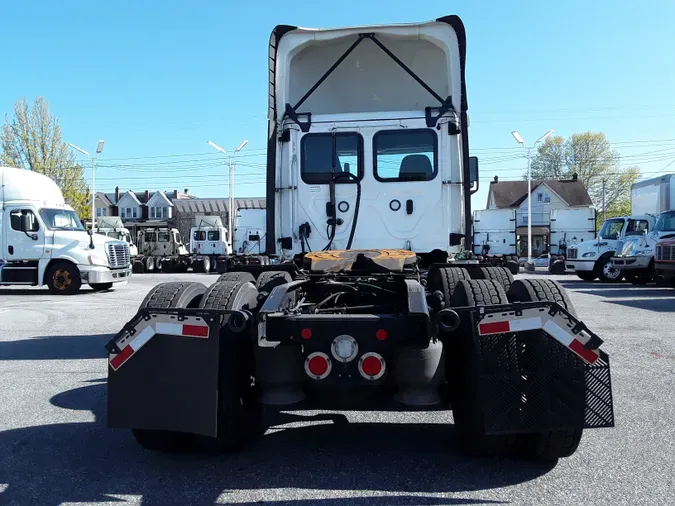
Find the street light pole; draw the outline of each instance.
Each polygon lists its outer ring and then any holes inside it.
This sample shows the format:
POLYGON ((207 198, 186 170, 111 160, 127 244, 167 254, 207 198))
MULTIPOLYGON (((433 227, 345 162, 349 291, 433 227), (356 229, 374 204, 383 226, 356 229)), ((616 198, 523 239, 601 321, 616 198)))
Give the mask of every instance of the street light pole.
MULTIPOLYGON (((234 210, 234 175, 235 167, 233 155, 228 155, 226 150, 209 140, 207 143, 212 147, 226 156, 229 173, 229 185, 228 208, 228 232, 230 245, 233 249, 234 221, 235 223, 234 210)), ((248 141, 244 140, 233 150, 235 154, 245 147, 248 141)))
POLYGON ((526 148, 524 139, 521 137, 517 131, 511 131, 512 135, 517 142, 527 149, 527 170, 528 190, 528 194, 527 198, 528 202, 528 264, 532 264, 532 225, 531 227, 532 219, 531 194, 532 190, 531 185, 531 166, 530 162, 531 158, 531 150, 540 142, 544 140, 551 135, 555 131, 552 129, 535 141, 533 145, 526 148))
POLYGON ((92 191, 91 228, 92 233, 94 233, 95 227, 95 211, 96 213, 95 200, 96 193, 95 186, 95 179, 96 161, 103 149, 104 144, 105 140, 99 140, 97 145, 96 152, 96 156, 92 157, 87 151, 75 145, 69 143, 68 145, 72 148, 90 158, 92 166, 92 191))

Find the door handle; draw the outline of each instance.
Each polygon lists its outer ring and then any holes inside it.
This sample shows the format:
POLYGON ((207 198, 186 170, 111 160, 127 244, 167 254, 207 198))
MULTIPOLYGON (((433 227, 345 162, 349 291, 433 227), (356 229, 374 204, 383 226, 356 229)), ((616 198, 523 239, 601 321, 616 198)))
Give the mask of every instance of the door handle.
POLYGON ((14 249, 12 245, 8 245, 8 252, 11 256, 12 255, 14 254, 14 249))
POLYGON ((412 199, 408 199, 406 202, 406 211, 408 215, 412 214, 413 212, 413 201, 412 199))

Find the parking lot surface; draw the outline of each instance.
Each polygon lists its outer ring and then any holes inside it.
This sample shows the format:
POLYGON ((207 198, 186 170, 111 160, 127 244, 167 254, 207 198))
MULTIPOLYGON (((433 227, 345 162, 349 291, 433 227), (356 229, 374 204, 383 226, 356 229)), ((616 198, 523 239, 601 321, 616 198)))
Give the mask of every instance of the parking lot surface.
POLYGON ((306 412, 271 430, 242 453, 215 457, 189 455, 173 456, 154 454, 139 447, 129 432, 106 428, 106 392, 107 360, 103 346, 135 312, 149 288, 162 281, 186 279, 212 284, 216 275, 134 275, 129 284, 103 294, 87 290, 73 297, 52 296, 44 289, 0 288, 0 505, 142 504, 147 505, 257 504, 334 506, 351 504, 400 505, 522 504, 527 505, 675 505, 675 289, 584 283, 570 275, 554 277, 567 287, 580 318, 606 341, 604 348, 611 358, 616 428, 585 431, 578 453, 553 465, 544 466, 518 460, 468 459, 455 448, 450 413, 330 413, 306 412))

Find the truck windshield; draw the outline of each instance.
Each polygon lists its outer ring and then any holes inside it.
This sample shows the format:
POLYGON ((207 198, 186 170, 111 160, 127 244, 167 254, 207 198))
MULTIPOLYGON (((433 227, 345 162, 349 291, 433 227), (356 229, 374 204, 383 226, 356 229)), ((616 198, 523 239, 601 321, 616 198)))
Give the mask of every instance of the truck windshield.
POLYGON ((169 232, 167 231, 162 231, 158 232, 158 242, 169 242, 169 232))
POLYGON ((60 230, 85 231, 85 229, 75 212, 70 210, 58 209, 50 209, 46 208, 40 210, 40 215, 45 224, 46 227, 51 230, 60 230))
POLYGON ((623 219, 612 219, 605 221, 601 229, 598 234, 598 237, 602 239, 607 239, 614 240, 618 239, 623 229, 625 223, 623 219))
POLYGON ((204 241, 206 238, 206 232, 202 230, 195 230, 193 234, 193 239, 196 241, 204 241))
POLYGON ((220 239, 220 234, 218 230, 213 230, 215 231, 209 231, 208 234, 208 240, 211 241, 219 241, 220 239))
POLYGON ((675 231, 675 211, 670 211, 661 214, 658 218, 656 223, 654 227, 654 231, 658 232, 667 231, 675 231))

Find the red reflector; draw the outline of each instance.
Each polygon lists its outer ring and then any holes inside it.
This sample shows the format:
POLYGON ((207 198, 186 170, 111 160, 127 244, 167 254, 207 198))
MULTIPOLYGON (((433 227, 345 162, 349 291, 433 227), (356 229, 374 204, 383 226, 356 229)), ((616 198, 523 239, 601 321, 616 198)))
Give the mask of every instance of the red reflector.
POLYGON ((587 361, 592 364, 599 358, 597 354, 593 351, 585 348, 583 344, 579 340, 575 339, 570 343, 569 348, 578 354, 587 361))
POLYGON ((322 376, 327 372, 328 368, 328 363, 327 359, 321 356, 315 356, 309 360, 308 368, 311 373, 316 376, 322 376))
POLYGON ((134 352, 133 348, 128 344, 123 350, 113 358, 110 362, 111 367, 116 370, 131 356, 134 352))
POLYGON ((388 336, 388 332, 384 329, 380 329, 376 331, 376 338, 381 341, 386 340, 388 336))
POLYGON ((185 336, 204 337, 208 336, 209 329, 207 326, 187 325, 183 325, 182 330, 182 334, 185 336))
POLYGON ((479 330, 480 334, 488 334, 504 332, 509 332, 510 328, 510 325, 508 321, 502 322, 484 323, 479 325, 479 330))
POLYGON ((381 372, 382 368, 382 363, 380 359, 374 356, 369 356, 364 359, 362 363, 362 367, 363 373, 369 376, 376 376, 381 372))
POLYGON ((304 339, 310 339, 312 336, 312 330, 308 328, 305 328, 301 330, 301 337, 304 339))

